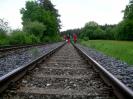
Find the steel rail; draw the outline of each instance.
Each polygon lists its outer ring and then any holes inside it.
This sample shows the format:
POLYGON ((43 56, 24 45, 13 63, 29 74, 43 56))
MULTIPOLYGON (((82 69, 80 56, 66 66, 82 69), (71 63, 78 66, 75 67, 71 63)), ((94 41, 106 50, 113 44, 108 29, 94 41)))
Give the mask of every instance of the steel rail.
POLYGON ((54 53, 63 46, 65 45, 64 41, 60 46, 57 47, 52 49, 38 58, 27 64, 16 69, 11 72, 10 72, 7 74, 1 77, 0 78, 0 93, 1 93, 11 85, 12 85, 17 81, 22 78, 22 77, 28 73, 30 73, 31 69, 32 70, 42 62, 48 57, 54 53))
POLYGON ((94 69, 98 72, 105 82, 105 83, 111 87, 112 87, 112 88, 114 92, 117 97, 117 98, 122 99, 133 99, 133 91, 124 84, 118 79, 108 71, 96 61, 92 58, 85 52, 80 48, 78 46, 74 45, 74 46, 78 51, 80 53, 86 58, 87 61, 88 59, 88 63, 92 66, 93 66, 94 69))
POLYGON ((0 46, 0 52, 4 52, 17 49, 26 48, 31 47, 44 45, 49 44, 53 44, 51 43, 41 43, 37 44, 33 44, 19 45, 10 45, 0 46))
POLYGON ((0 52, 6 52, 12 50, 18 49, 31 47, 35 45, 24 45, 22 46, 14 46, 4 47, 0 47, 0 52))

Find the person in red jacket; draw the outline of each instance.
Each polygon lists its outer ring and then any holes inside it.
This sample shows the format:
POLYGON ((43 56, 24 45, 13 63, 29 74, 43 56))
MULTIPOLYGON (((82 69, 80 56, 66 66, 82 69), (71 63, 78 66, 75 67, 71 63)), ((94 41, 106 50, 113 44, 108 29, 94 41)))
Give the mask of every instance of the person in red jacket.
POLYGON ((74 43, 78 42, 77 41, 77 35, 75 33, 73 36, 74 43))

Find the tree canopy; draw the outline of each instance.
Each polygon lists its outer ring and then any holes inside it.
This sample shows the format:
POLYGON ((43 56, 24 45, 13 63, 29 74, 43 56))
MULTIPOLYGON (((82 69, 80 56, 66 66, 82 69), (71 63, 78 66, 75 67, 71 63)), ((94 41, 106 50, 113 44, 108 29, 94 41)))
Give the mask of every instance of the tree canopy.
POLYGON ((116 36, 119 40, 133 40, 133 0, 130 0, 129 4, 128 4, 123 12, 124 12, 124 14, 123 21, 120 22, 117 27, 116 36))
POLYGON ((54 7, 54 6, 51 2, 50 0, 39 0, 37 1, 27 1, 26 3, 26 7, 21 9, 22 18, 23 22, 22 21, 23 26, 23 30, 27 32, 34 32, 33 34, 40 36, 41 40, 42 40, 46 37, 49 36, 53 36, 58 35, 59 31, 60 24, 58 12, 54 7), (32 26, 34 27, 31 27, 32 26))

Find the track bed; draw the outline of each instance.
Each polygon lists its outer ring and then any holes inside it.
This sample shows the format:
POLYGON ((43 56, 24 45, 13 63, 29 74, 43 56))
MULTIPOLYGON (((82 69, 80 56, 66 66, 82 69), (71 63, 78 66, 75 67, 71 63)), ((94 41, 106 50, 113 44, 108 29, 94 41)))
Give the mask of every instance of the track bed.
POLYGON ((8 89, 2 97, 5 99, 116 99, 114 94, 113 93, 111 88, 105 84, 103 80, 102 80, 97 72, 95 72, 91 66, 87 64, 87 62, 80 56, 76 50, 72 45, 67 45, 66 43, 66 45, 44 62, 40 64, 40 65, 27 75, 20 81, 18 81, 16 85, 10 89, 8 89))

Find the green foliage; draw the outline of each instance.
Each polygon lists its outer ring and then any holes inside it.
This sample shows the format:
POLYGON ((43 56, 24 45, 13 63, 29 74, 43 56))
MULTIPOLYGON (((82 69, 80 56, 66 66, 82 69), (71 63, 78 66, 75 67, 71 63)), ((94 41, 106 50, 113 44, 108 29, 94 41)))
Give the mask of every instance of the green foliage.
POLYGON ((60 21, 58 12, 54 7, 50 0, 41 0, 38 2, 39 0, 35 1, 36 0, 32 1, 27 1, 25 7, 20 10, 20 12, 22 15, 22 17, 23 31, 18 30, 14 30, 12 33, 8 33, 10 34, 9 36, 7 35, 8 27, 8 22, 6 22, 2 19, 0 19, 0 45, 5 44, 29 44, 45 42, 52 42, 61 40, 61 38, 58 33, 59 33, 60 25, 60 21))
POLYGON ((116 39, 121 40, 133 40, 133 20, 125 20, 121 22, 120 22, 117 27, 116 29, 117 31, 116 36, 115 34, 116 39))
POLYGON ((62 40, 60 36, 58 35, 56 35, 51 37, 49 36, 45 36, 47 37, 43 38, 43 42, 57 42, 62 40))
POLYGON ((94 22, 95 21, 91 21, 85 24, 86 29, 87 28, 93 28, 94 29, 98 27, 98 23, 94 22))
POLYGON ((57 11, 54 7, 54 6, 51 2, 50 0, 38 0, 40 5, 45 9, 45 10, 50 11, 54 14, 56 15, 54 16, 59 16, 57 11))
POLYGON ((133 0, 130 0, 129 4, 127 5, 124 11, 124 20, 128 19, 129 20, 133 20, 133 0))
POLYGON ((4 38, 2 39, 7 38, 7 33, 5 32, 0 32, 0 39, 1 39, 4 38))
POLYGON ((2 38, 0 34, 0 45, 9 45, 9 37, 8 36, 3 38, 3 36, 2 38))
POLYGON ((9 43, 9 39, 8 35, 4 32, 0 32, 0 45, 8 45, 9 43))
POLYGON ((26 39, 26 33, 24 33, 20 31, 16 30, 18 31, 13 31, 13 32, 10 37, 10 44, 25 44, 26 42, 25 43, 26 39))
POLYGON ((57 12, 57 11, 49 0, 44 0, 46 1, 40 0, 39 3, 36 1, 27 1, 26 3, 26 7, 21 9, 21 11, 20 11, 22 15, 23 25, 23 30, 30 33, 34 34, 36 36, 40 37, 40 39, 42 42, 45 41, 50 41, 52 40, 47 40, 48 39, 52 39, 52 36, 59 35, 58 33, 59 31, 59 22, 58 18, 59 16, 57 12), (46 40, 44 40, 45 38, 46 40))
POLYGON ((81 32, 79 36, 80 38, 85 40, 90 39, 90 40, 95 39, 114 39, 113 29, 115 25, 107 25, 101 26, 96 23, 97 22, 92 21, 87 23, 86 23, 83 29, 81 29, 81 32))
POLYGON ((122 40, 133 40, 133 0, 130 0, 129 4, 127 5, 125 10, 124 11, 124 20, 119 23, 116 29, 117 31, 115 32, 117 32, 115 36, 117 38, 115 39, 122 40))
POLYGON ((86 23, 84 27, 80 30, 80 36, 79 34, 80 39, 88 40, 88 39, 92 40, 97 39, 114 40, 129 40, 129 41, 133 40, 133 0, 130 0, 129 4, 128 4, 123 12, 124 12, 124 17, 123 19, 119 24, 115 25, 108 25, 106 24, 102 26, 97 24, 97 23, 93 21, 86 23))
POLYGON ((95 31, 94 29, 93 35, 93 39, 104 39, 105 35, 106 35, 104 31, 99 27, 98 29, 97 27, 95 31))
POLYGON ((41 23, 37 21, 33 21, 35 22, 27 22, 24 27, 25 28, 23 28, 25 32, 32 34, 36 36, 42 37, 43 32, 46 30, 46 26, 45 26, 41 23))
POLYGON ((30 35, 24 32, 17 30, 15 32, 14 30, 11 34, 10 39, 9 43, 10 41, 10 44, 28 44, 39 43, 40 42, 38 38, 32 34, 33 35, 30 35))
POLYGON ((82 38, 86 37, 90 39, 93 39, 93 35, 95 30, 98 28, 98 24, 97 23, 92 21, 93 22, 90 22, 86 23, 84 27, 81 31, 82 34, 79 36, 82 38))
POLYGON ((110 56, 112 56, 116 58, 127 62, 128 63, 133 65, 132 57, 133 55, 133 49, 132 51, 133 47, 133 42, 127 41, 116 41, 102 40, 95 40, 83 41, 82 39, 81 44, 82 44, 86 46, 94 48, 110 56))
POLYGON ((58 32, 61 27, 60 26, 60 22, 61 22, 59 17, 61 16, 58 14, 58 10, 54 8, 54 6, 51 2, 50 0, 37 0, 41 3, 38 3, 47 11, 51 12, 54 17, 55 15, 55 22, 58 28, 58 32))
POLYGON ((116 39, 115 38, 116 29, 116 25, 108 25, 106 24, 99 27, 104 31, 103 39, 112 40, 116 39))
POLYGON ((40 38, 34 35, 35 34, 30 35, 28 34, 26 35, 27 37, 26 41, 27 39, 26 43, 28 44, 31 44, 40 43, 40 38))

